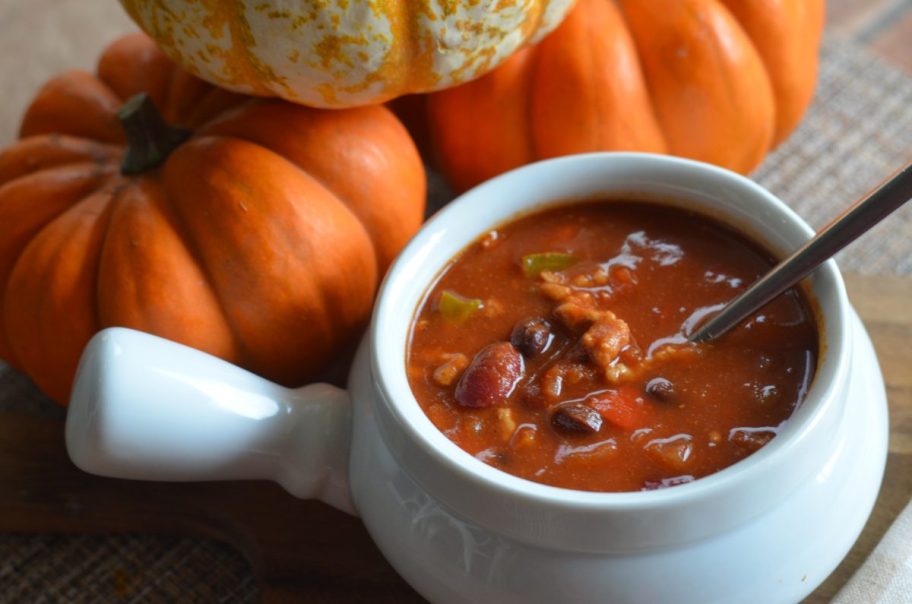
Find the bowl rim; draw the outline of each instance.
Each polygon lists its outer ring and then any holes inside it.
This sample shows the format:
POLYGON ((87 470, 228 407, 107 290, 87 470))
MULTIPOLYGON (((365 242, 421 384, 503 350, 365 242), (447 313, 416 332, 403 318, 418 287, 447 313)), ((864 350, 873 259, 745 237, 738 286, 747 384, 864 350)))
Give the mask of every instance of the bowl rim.
MULTIPOLYGON (((531 502, 568 510, 585 510, 594 512, 651 510, 690 505, 751 480, 763 469, 786 458, 814 428, 834 402, 837 392, 847 380, 851 331, 848 322, 848 301, 843 282, 834 260, 823 263, 812 278, 819 288, 832 290, 836 297, 830 301, 833 312, 825 315, 824 302, 815 298, 808 287, 805 292, 815 310, 821 342, 816 372, 805 398, 772 441, 758 451, 719 471, 673 488, 628 492, 600 492, 569 489, 534 482, 494 468, 461 449, 434 426, 424 413, 408 385, 405 368, 407 359, 384 353, 383 342, 389 341, 391 326, 406 321, 406 338, 418 306, 404 312, 396 294, 416 263, 431 261, 426 255, 446 234, 446 226, 466 212, 466 206, 513 181, 541 173, 557 173, 571 165, 590 164, 593 169, 605 166, 604 162, 641 161, 656 169, 681 168, 695 171, 708 178, 720 179, 767 204, 810 238, 815 232, 793 210, 766 189, 744 176, 704 162, 657 154, 628 152, 602 152, 567 156, 528 164, 485 182, 458 196, 425 223, 396 259, 381 284, 373 315, 370 337, 371 366, 385 412, 389 413, 397 429, 441 466, 470 483, 531 502)), ((511 221, 518 215, 541 208, 578 202, 586 198, 568 196, 543 203, 528 203, 521 210, 493 223, 480 224, 460 250, 498 224, 511 221)), ((453 257, 433 259, 436 276, 453 257)), ((424 293, 432 286, 432 281, 421 288, 424 293)), ((743 225, 734 224, 735 229, 744 232, 743 225)), ((403 466, 409 466, 408 460, 398 459, 403 466)), ((726 218, 713 216, 724 223, 726 218)))

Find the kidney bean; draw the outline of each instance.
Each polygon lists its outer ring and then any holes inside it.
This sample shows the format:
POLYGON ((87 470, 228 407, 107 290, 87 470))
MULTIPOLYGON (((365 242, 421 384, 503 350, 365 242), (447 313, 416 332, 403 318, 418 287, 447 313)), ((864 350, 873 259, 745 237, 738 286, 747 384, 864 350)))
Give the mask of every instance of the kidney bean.
POLYGON ((554 336, 550 322, 543 318, 532 318, 520 322, 515 325, 511 335, 511 343, 527 358, 533 358, 546 352, 554 340, 554 336))
POLYGON ((480 350, 474 357, 471 363, 463 373, 456 387, 455 398, 460 405, 467 407, 488 407, 505 401, 513 392, 524 372, 523 358, 510 342, 495 342, 480 350))
POLYGON ((601 416, 597 411, 586 405, 581 403, 565 403, 558 406, 552 415, 552 424, 557 428, 565 432, 578 433, 587 433, 592 434, 600 431, 603 421, 601 416))
POLYGON ((645 386, 646 393, 658 400, 667 402, 673 400, 676 394, 676 390, 674 384, 668 379, 661 377, 657 377, 650 380, 645 386))

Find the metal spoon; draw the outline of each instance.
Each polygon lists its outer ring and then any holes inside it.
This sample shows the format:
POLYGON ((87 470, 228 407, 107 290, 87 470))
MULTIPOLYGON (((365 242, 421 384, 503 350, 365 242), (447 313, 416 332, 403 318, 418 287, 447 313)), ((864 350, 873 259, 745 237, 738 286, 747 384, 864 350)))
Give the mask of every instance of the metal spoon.
POLYGON ((860 199, 821 230, 814 237, 723 308, 719 314, 704 324, 688 338, 692 342, 704 342, 712 340, 722 335, 795 284, 840 250, 877 224, 912 198, 912 164, 911 162, 877 188, 860 199))

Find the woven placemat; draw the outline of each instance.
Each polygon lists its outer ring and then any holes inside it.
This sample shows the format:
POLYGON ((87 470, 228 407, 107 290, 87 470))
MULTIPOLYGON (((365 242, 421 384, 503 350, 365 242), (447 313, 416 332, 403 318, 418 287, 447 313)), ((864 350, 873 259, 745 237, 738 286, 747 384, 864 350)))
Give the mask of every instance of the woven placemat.
MULTIPOLYGON (((755 178, 788 203, 817 228, 839 211, 912 157, 912 78, 885 64, 851 41, 832 37, 825 40, 817 99, 800 128, 755 174, 755 178)), ((0 602, 76 602, 121 601, 242 602, 255 600, 259 593, 249 564, 231 549, 216 542, 198 539, 132 535, 107 536, 0 535, 0 602)), ((855 272, 912 275, 912 208, 907 208, 839 256, 842 266, 855 272)), ((0 410, 63 417, 63 411, 49 402, 23 377, 0 363, 0 410)), ((445 187, 432 176, 431 189, 435 206, 449 198, 445 187)), ((3 134, 13 130, 7 123, 3 134)))
MULTIPOLYGON (((855 200, 912 159, 912 77, 888 65, 856 44, 844 39, 829 38, 825 41, 816 98, 799 129, 769 157, 752 177, 787 203, 815 228, 819 229, 855 200)), ((843 270, 865 274, 912 275, 912 206, 907 206, 873 229, 836 257, 843 270)))
POLYGON ((14 603, 168 602, 206 603, 217 602, 251 602, 257 600, 258 588, 248 563, 236 551, 215 542, 188 538, 168 538, 140 535, 112 535, 42 536, 3 536, 0 544, 0 601, 14 603))

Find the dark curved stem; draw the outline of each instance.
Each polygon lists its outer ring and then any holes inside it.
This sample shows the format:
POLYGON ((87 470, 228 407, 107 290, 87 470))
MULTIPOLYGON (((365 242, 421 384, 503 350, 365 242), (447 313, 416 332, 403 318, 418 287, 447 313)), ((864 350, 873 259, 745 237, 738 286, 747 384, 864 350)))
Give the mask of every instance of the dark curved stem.
POLYGON ((125 131, 128 142, 128 146, 121 165, 121 174, 128 175, 142 173, 159 165, 179 146, 191 136, 191 131, 171 126, 166 123, 152 101, 146 93, 139 93, 126 102, 117 112, 117 116, 125 131))

